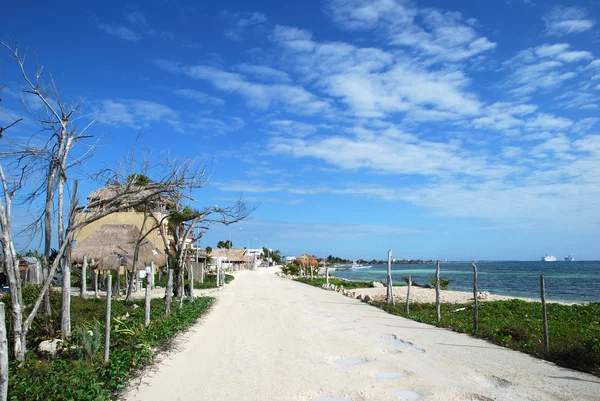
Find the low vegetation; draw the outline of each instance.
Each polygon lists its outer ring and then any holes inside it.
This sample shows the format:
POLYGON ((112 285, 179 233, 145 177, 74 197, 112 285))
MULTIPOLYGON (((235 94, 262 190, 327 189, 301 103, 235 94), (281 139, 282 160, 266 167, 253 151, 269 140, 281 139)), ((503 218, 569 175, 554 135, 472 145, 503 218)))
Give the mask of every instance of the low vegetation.
MULTIPOLYGON (((195 279, 194 282, 194 289, 206 289, 217 288, 216 281, 216 274, 209 274, 204 276, 204 282, 200 282, 195 279)), ((161 279, 156 281, 156 285, 162 287, 166 287, 167 278, 165 274, 161 279)), ((234 279, 234 276, 227 274, 225 276, 225 283, 228 284, 234 279)), ((191 280, 186 279, 183 284, 189 284, 191 280)))
MULTIPOLYGON (((184 299, 183 309, 174 308, 170 317, 163 316, 164 304, 162 299, 153 299, 151 305, 152 322, 144 329, 144 301, 127 302, 114 299, 112 304, 111 345, 110 360, 106 365, 103 360, 106 303, 104 299, 84 299, 72 297, 71 311, 74 330, 71 341, 63 343, 55 356, 35 351, 39 342, 57 334, 60 327, 60 318, 54 315, 50 320, 54 333, 49 333, 42 314, 37 316, 28 339, 28 354, 25 362, 11 361, 9 369, 9 400, 85 400, 104 401, 112 398, 125 387, 135 370, 151 362, 155 350, 167 346, 170 339, 196 322, 201 315, 207 311, 213 302, 213 298, 196 298, 193 304, 184 299)), ((37 294, 37 287, 27 285, 24 294, 24 304, 29 307, 37 294)), ((53 311, 60 312, 60 294, 53 292, 53 311)), ((8 303, 8 297, 4 296, 1 300, 8 303)))
MULTIPOLYGON (((332 285, 342 286, 346 289, 366 288, 370 288, 374 287, 372 282, 348 281, 330 277, 329 282, 332 285)), ((326 278, 317 278, 313 279, 307 278, 296 278, 295 281, 301 282, 310 285, 318 287, 322 287, 326 282, 326 278)))
MULTIPOLYGON (((585 305, 564 305, 552 303, 547 305, 550 346, 550 354, 545 354, 540 303, 518 300, 481 302, 479 312, 479 331, 473 333, 473 304, 441 304, 442 315, 440 326, 488 340, 493 343, 533 355, 553 362, 559 365, 600 376, 600 303, 592 303, 585 305)), ((375 305, 390 313, 425 323, 435 325, 435 303, 412 303, 410 309, 410 314, 406 316, 404 303, 399 303, 394 306, 377 301, 375 305)))

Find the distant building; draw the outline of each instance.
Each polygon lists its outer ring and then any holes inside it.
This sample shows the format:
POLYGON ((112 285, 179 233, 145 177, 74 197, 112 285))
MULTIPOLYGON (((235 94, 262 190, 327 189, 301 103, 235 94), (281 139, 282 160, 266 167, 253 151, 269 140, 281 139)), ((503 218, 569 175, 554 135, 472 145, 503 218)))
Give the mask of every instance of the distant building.
POLYGON ((286 264, 293 263, 296 258, 295 256, 285 256, 284 259, 284 263, 286 264))

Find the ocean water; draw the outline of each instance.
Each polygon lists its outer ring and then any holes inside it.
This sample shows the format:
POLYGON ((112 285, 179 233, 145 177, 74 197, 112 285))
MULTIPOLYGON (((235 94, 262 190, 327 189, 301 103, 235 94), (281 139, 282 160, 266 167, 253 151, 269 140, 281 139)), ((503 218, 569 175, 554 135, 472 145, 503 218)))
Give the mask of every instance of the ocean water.
MULTIPOLYGON (((581 302, 600 302, 600 261, 548 262, 529 262, 500 261, 496 262, 480 262, 476 263, 478 271, 478 291, 488 291, 493 294, 535 298, 540 299, 540 274, 544 274, 546 289, 546 299, 556 301, 581 302)), ((461 291, 473 291, 473 274, 471 262, 460 263, 450 262, 440 262, 441 278, 453 280, 447 289, 461 291)), ((431 276, 435 275, 436 264, 392 264, 392 282, 402 282, 402 277, 411 275, 413 280, 420 284, 426 284, 431 276)), ((387 265, 372 265, 371 269, 349 270, 330 271, 330 275, 353 280, 385 282, 387 274, 387 265)))

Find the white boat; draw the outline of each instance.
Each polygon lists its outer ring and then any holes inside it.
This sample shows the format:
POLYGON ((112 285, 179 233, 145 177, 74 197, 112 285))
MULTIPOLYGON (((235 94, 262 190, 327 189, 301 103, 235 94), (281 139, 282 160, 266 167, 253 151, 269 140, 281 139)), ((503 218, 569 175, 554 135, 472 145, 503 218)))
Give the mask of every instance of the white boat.
POLYGON ((556 257, 546 254, 545 256, 541 258, 542 261, 547 262, 554 262, 556 261, 556 257))
POLYGON ((570 255, 566 257, 564 257, 564 259, 565 261, 572 262, 574 261, 574 257, 570 255))
POLYGON ((370 265, 366 265, 358 264, 355 260, 350 267, 352 270, 363 269, 367 269, 372 267, 370 265))

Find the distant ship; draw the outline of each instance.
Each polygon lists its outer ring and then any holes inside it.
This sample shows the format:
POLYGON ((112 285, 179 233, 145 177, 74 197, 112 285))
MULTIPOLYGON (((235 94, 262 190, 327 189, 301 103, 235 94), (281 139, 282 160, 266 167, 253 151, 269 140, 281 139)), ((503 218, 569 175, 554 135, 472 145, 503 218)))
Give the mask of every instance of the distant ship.
POLYGON ((355 260, 350 267, 352 270, 363 269, 367 269, 372 267, 370 265, 366 265, 358 264, 355 260))
POLYGON ((565 261, 572 262, 574 261, 574 257, 570 255, 566 257, 564 257, 564 259, 565 261))
POLYGON ((541 261, 548 262, 554 262, 556 261, 556 257, 549 255, 546 254, 545 256, 541 258, 541 261))

